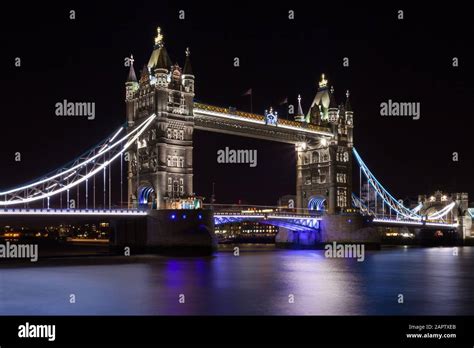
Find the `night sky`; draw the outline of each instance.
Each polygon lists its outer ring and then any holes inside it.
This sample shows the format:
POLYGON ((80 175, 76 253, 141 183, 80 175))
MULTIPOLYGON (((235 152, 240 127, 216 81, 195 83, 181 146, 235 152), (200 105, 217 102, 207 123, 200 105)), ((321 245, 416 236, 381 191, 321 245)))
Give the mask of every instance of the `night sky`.
MULTIPOLYGON (((157 26, 161 26, 165 36, 165 45, 172 60, 183 66, 186 46, 190 47, 192 64, 196 80, 196 100, 224 107, 233 106, 249 112, 249 98, 240 96, 249 88, 253 88, 253 110, 259 113, 270 106, 276 107, 286 96, 292 105, 300 92, 306 114, 316 92, 321 73, 325 72, 330 84, 334 86, 338 103, 343 102, 346 89, 350 90, 355 123, 354 140, 357 149, 374 174, 395 197, 414 198, 420 193, 430 193, 437 189, 468 192, 474 202, 473 163, 473 55, 471 51, 473 34, 471 12, 457 4, 451 8, 432 4, 414 8, 398 3, 387 7, 353 6, 340 2, 287 2, 289 4, 265 6, 250 2, 187 3, 182 1, 118 2, 92 4, 65 1, 57 5, 27 5, 22 2, 4 4, 0 15, 1 69, 1 153, 0 190, 21 184, 61 166, 109 135, 125 121, 124 83, 128 72, 123 59, 133 53, 137 74, 150 57, 157 26), (96 118, 91 122, 84 117, 56 117, 54 104, 63 100, 96 102, 96 118), (407 117, 380 117, 380 103, 389 100, 421 103, 421 118, 417 122, 407 117), (14 162, 14 154, 18 150, 22 155, 22 162, 14 162), (22 67, 14 67, 14 57, 21 57, 22 67), (233 67, 233 57, 240 57, 240 68, 233 67), (288 10, 295 10, 295 20, 288 20, 288 10), (342 67, 343 57, 349 57, 350 67, 342 67), (459 57, 459 67, 452 67, 452 57, 459 57), (69 20, 70 9, 76 10, 76 20, 69 20), (398 9, 404 10, 404 20, 397 20, 398 9), (178 18, 178 10, 185 10, 185 21, 178 18), (459 152, 459 162, 452 162, 452 154, 459 152)), ((295 153, 294 146, 195 130, 194 147, 194 185, 196 193, 208 197, 215 181, 217 202, 248 202, 258 204, 275 204, 280 195, 295 193, 295 153), (258 149, 258 166, 217 164, 216 151, 227 146, 236 149, 258 149)))

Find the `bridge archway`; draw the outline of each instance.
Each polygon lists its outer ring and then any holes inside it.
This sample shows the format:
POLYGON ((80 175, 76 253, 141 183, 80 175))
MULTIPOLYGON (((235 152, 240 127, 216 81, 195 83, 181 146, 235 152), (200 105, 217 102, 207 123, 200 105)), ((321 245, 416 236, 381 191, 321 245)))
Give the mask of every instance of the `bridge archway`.
POLYGON ((156 208, 156 194, 154 189, 152 185, 150 184, 144 184, 139 187, 138 192, 138 203, 139 207, 150 208, 156 208))
POLYGON ((327 207, 327 203, 326 198, 320 195, 315 195, 317 196, 311 196, 308 202, 308 209, 310 210, 321 211, 325 211, 327 207))

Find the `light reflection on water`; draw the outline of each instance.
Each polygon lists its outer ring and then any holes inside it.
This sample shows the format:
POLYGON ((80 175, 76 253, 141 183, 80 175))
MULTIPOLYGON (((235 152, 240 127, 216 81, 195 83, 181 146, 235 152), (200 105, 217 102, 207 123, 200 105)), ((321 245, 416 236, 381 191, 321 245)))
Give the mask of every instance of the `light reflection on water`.
POLYGON ((161 256, 111 257, 43 261, 27 267, 9 265, 0 267, 0 315, 62 315, 67 314, 90 315, 208 315, 397 315, 407 314, 438 315, 474 314, 474 249, 467 247, 459 248, 458 256, 454 256, 452 248, 406 248, 401 247, 366 252, 365 262, 358 262, 354 259, 325 259, 323 251, 283 250, 260 246, 256 247, 241 247, 240 256, 236 257, 229 251, 220 251, 212 257, 175 258, 161 256), (398 294, 404 294, 404 304, 397 303, 398 294), (177 302, 181 293, 186 297, 184 305, 177 302), (69 303, 70 294, 76 295, 76 304, 69 303), (294 303, 289 303, 289 294, 294 295, 294 303))

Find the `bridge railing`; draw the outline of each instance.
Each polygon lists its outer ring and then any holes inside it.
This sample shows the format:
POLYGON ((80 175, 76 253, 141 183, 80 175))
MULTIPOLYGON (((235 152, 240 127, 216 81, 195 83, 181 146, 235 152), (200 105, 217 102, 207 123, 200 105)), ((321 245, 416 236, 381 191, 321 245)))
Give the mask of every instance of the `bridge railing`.
POLYGON ((248 215, 254 214, 269 215, 273 214, 293 216, 321 216, 325 213, 323 211, 309 210, 307 209, 289 208, 285 206, 252 205, 241 204, 205 204, 202 206, 206 209, 212 209, 215 213, 220 214, 243 214, 241 215, 250 214, 248 215))
POLYGON ((43 208, 7 208, 3 209, 0 209, 0 215, 46 215, 50 214, 52 215, 56 214, 65 215, 145 215, 148 213, 146 211, 134 209, 82 209, 84 208, 71 209, 49 208, 51 209, 43 208))

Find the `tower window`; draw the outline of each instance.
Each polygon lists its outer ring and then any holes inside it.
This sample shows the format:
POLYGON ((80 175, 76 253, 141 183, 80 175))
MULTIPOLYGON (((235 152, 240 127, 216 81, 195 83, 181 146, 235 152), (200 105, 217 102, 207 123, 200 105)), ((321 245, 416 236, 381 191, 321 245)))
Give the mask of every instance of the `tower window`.
POLYGON ((173 156, 172 158, 172 162, 171 166, 173 167, 177 167, 178 165, 178 158, 177 156, 173 156))

